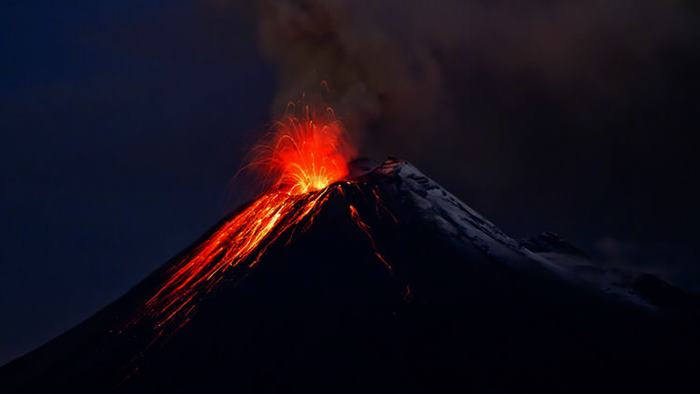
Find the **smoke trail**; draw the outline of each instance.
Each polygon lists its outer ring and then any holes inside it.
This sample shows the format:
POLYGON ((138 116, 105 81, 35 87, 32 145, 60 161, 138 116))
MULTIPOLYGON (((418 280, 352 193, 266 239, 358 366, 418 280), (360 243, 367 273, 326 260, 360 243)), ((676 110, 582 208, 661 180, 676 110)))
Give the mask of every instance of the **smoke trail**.
POLYGON ((438 4, 417 0, 356 1, 347 0, 261 0, 259 6, 261 43, 264 54, 278 67, 280 90, 273 108, 284 108, 285 101, 322 80, 330 81, 337 100, 334 104, 358 139, 365 141, 365 150, 381 152, 387 148, 420 157, 420 151, 437 138, 463 140, 466 134, 474 142, 474 125, 463 105, 461 91, 470 89, 471 77, 458 74, 485 70, 497 80, 528 79, 557 94, 578 91, 579 95, 613 94, 622 89, 630 76, 627 71, 653 60, 662 49, 675 45, 687 45, 693 41, 687 31, 690 23, 684 3, 655 0, 627 1, 536 1, 532 2, 443 0, 438 4), (387 135, 365 135, 371 129, 387 135))
POLYGON ((667 242, 678 242, 677 233, 662 235, 652 229, 674 226, 673 216, 687 215, 683 207, 692 205, 698 194, 688 190, 689 169, 697 165, 697 155, 686 136, 696 134, 697 94, 700 83, 693 75, 700 66, 700 16, 698 2, 655 0, 532 0, 442 0, 436 3, 419 0, 259 0, 257 4, 260 44, 266 58, 277 67, 280 87, 273 108, 282 109, 285 102, 322 80, 329 81, 336 100, 332 103, 359 145, 361 153, 380 159, 389 154, 408 159, 499 222, 530 223, 531 228, 514 228, 514 232, 548 228, 589 239, 600 237, 600 226, 612 232, 638 234, 639 239, 665 237, 667 242), (662 204, 669 210, 666 215, 645 215, 649 208, 662 204), (643 227, 632 225, 638 217, 645 217, 643 227))

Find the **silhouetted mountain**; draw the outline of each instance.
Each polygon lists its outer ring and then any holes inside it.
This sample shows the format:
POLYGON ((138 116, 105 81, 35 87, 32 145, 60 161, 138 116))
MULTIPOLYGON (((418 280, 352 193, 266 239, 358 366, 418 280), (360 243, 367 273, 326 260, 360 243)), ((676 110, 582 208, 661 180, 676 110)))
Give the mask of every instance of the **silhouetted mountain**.
POLYGON ((698 306, 695 298, 653 276, 614 272, 598 266, 584 254, 551 233, 534 240, 517 242, 408 163, 392 159, 333 192, 311 224, 272 243, 254 268, 231 270, 213 292, 199 300, 197 310, 182 328, 157 340, 152 319, 142 318, 130 324, 167 277, 169 268, 197 244, 188 249, 96 315, 56 339, 0 369, 1 392, 196 392, 219 391, 240 393, 315 392, 323 393, 558 392, 697 392, 698 306), (359 212, 369 233, 360 229, 348 211, 350 204, 359 212))

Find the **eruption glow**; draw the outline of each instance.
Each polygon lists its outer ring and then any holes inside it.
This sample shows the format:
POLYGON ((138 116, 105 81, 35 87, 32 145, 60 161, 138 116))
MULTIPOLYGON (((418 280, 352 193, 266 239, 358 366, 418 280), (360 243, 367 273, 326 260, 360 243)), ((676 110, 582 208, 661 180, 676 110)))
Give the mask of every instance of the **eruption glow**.
POLYGON ((280 122, 276 123, 274 132, 269 136, 269 142, 260 145, 253 150, 256 157, 250 165, 265 172, 267 177, 274 180, 273 187, 293 195, 305 193, 322 189, 346 176, 348 172, 347 163, 351 157, 352 151, 345 136, 343 126, 335 119, 331 110, 327 109, 326 120, 316 119, 307 106, 304 110, 306 115, 301 119, 291 116, 280 122))
MULTIPOLYGON (((348 175, 347 165, 352 152, 345 138, 343 126, 333 117, 329 109, 325 119, 315 117, 306 106, 303 118, 290 116, 278 123, 265 141, 254 149, 254 158, 249 166, 262 173, 269 188, 248 206, 226 222, 209 237, 170 269, 165 282, 157 293, 146 302, 146 313, 156 319, 156 327, 161 333, 164 326, 174 321, 177 328, 188 322, 199 298, 212 290, 222 279, 225 271, 238 266, 254 267, 270 245, 289 230, 301 224, 301 230, 308 228, 332 192, 337 190, 343 195, 343 183, 336 183, 348 175)), ((356 208, 349 206, 352 219, 370 239, 378 259, 389 268, 387 261, 377 252, 368 227, 360 218, 356 208)))

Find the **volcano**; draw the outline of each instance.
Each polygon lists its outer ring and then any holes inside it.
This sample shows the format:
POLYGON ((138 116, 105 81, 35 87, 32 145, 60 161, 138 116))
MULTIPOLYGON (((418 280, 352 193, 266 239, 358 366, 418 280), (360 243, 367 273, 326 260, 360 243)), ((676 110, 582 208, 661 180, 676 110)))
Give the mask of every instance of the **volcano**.
POLYGON ((65 334, 0 369, 1 392, 213 392, 266 393, 291 392, 356 393, 360 392, 411 393, 460 392, 695 392, 698 367, 698 299, 654 276, 606 269, 556 235, 547 233, 527 240, 514 240, 406 161, 390 159, 377 166, 355 163, 348 178, 296 199, 282 217, 272 215, 279 230, 239 258, 207 249, 218 242, 235 242, 235 233, 257 221, 245 216, 256 201, 227 216, 199 240, 110 305, 65 334))

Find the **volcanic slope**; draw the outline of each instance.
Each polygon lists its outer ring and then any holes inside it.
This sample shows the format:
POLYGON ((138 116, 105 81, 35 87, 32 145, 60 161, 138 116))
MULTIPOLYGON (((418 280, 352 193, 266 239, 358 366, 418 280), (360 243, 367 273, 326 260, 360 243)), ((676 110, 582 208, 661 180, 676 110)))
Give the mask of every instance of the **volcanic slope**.
POLYGON ((215 288, 197 295, 192 312, 160 327, 161 317, 147 314, 145 305, 169 278, 174 267, 236 214, 226 218, 196 243, 110 305, 65 334, 0 369, 0 391, 5 392, 202 392, 209 390, 244 393, 329 392, 435 393, 440 392, 653 392, 692 392, 697 386, 692 377, 698 370, 698 299, 652 276, 606 270, 551 233, 524 242, 513 239, 405 161, 391 160, 350 180, 329 185, 328 195, 314 217, 289 228, 266 248, 254 265, 244 264, 222 272, 215 288))

